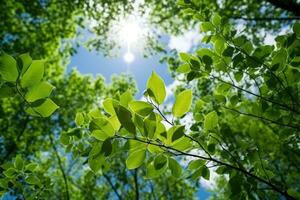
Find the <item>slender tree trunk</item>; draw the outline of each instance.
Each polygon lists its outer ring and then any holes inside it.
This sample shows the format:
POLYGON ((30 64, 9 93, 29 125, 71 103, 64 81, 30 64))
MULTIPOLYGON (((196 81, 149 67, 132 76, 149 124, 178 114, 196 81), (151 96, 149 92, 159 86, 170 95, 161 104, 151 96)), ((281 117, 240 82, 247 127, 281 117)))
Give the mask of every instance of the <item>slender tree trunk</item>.
POLYGON ((139 200, 139 193, 138 178, 138 169, 135 169, 134 172, 134 178, 135 188, 136 200, 139 200))

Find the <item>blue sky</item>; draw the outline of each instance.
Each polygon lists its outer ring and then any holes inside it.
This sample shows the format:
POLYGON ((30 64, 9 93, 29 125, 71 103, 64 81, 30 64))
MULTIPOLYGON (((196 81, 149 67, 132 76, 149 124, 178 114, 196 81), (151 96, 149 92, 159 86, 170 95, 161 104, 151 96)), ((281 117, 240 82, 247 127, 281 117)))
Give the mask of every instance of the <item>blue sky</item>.
POLYGON ((147 80, 150 75, 152 71, 156 71, 164 80, 166 85, 172 84, 173 80, 171 76, 166 65, 159 63, 159 55, 149 58, 145 58, 140 55, 136 55, 135 61, 129 64, 125 63, 121 54, 120 57, 111 58, 105 57, 98 53, 94 51, 90 52, 85 48, 81 46, 78 50, 78 53, 72 57, 71 62, 68 67, 68 71, 75 67, 83 74, 91 74, 95 75, 99 74, 103 75, 108 83, 110 82, 110 78, 113 74, 117 74, 126 73, 128 69, 128 71, 132 74, 136 81, 139 91, 138 96, 141 96, 142 92, 145 88, 147 80))

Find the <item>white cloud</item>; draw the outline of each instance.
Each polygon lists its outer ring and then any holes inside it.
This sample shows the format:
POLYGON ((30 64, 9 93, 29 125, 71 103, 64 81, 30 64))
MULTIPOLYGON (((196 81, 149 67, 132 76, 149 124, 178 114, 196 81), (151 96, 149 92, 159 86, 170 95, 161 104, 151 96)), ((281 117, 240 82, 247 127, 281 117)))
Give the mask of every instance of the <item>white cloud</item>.
MULTIPOLYGON (((274 45, 276 43, 275 40, 276 36, 281 35, 287 34, 287 33, 291 32, 291 31, 290 27, 286 26, 287 27, 282 28, 280 32, 274 35, 275 34, 267 33, 264 39, 264 43, 267 45, 274 45)), ((261 34, 264 34, 264 30, 263 30, 261 34)))
POLYGON ((180 52, 186 52, 190 51, 192 47, 200 43, 201 40, 203 36, 197 31, 195 30, 191 30, 186 32, 182 35, 176 36, 171 36, 169 41, 168 46, 171 49, 175 49, 180 52))

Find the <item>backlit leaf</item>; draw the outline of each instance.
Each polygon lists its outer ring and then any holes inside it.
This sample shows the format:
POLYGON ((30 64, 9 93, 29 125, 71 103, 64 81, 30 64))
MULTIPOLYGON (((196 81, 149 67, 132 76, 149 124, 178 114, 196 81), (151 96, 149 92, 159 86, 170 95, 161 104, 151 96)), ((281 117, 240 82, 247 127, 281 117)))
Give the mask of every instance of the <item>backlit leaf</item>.
POLYGON ((40 99, 48 97, 51 93, 54 88, 51 84, 45 81, 41 82, 37 83, 39 84, 34 85, 31 87, 29 89, 25 96, 25 99, 29 102, 33 102, 40 99))
POLYGON ((172 109, 172 112, 175 117, 180 117, 184 115, 185 113, 189 111, 192 101, 192 90, 186 90, 184 91, 183 91, 176 96, 175 102, 172 109))
POLYGON ((42 79, 44 74, 44 61, 40 60, 33 60, 31 64, 27 70, 23 75, 21 78, 21 86, 24 88, 31 87, 38 84, 42 79))
POLYGON ((215 128, 218 124, 218 116, 216 112, 214 111, 213 111, 209 113, 204 117, 204 129, 207 130, 211 130, 215 128))
POLYGON ((166 96, 166 91, 165 84, 163 80, 157 73, 153 71, 149 79, 148 80, 147 85, 147 89, 150 90, 150 94, 149 95, 155 102, 159 104, 163 103, 166 96))
POLYGON ((129 108, 134 112, 142 116, 146 116, 150 114, 152 112, 153 108, 154 107, 150 104, 146 102, 140 101, 131 101, 129 104, 129 108))
POLYGON ((137 168, 142 165, 145 159, 146 155, 146 150, 144 149, 140 149, 142 150, 137 150, 131 153, 130 154, 127 159, 126 161, 126 165, 128 169, 133 169, 137 168))
POLYGON ((45 117, 49 117, 53 112, 59 108, 51 99, 48 98, 44 100, 35 104, 32 104, 33 106, 26 109, 26 112, 31 115, 36 116, 45 117))

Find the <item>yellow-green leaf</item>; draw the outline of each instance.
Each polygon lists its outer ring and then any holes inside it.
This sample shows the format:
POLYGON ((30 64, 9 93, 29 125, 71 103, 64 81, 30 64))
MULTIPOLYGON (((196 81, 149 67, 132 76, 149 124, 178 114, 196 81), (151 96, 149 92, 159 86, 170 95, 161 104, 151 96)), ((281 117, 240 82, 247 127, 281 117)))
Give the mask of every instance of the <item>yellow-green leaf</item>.
POLYGON ((213 111, 209 113, 204 117, 204 129, 207 130, 211 130, 215 128, 218 124, 218 116, 216 112, 214 111, 213 111))
POLYGON ((78 126, 82 126, 84 122, 84 117, 82 113, 76 113, 75 122, 76 125, 78 126))
POLYGON ((145 159, 146 155, 146 150, 144 149, 140 149, 135 151, 130 154, 126 161, 126 165, 128 169, 133 169, 137 168, 142 165, 145 159))
POLYGON ((189 111, 192 101, 192 90, 186 90, 184 91, 183 91, 176 96, 175 102, 172 109, 172 112, 175 117, 180 117, 184 115, 185 113, 189 111))
POLYGON ((42 80, 44 73, 44 61, 40 60, 33 60, 31 64, 27 70, 23 75, 21 78, 21 86, 24 88, 31 87, 37 84, 42 80))
POLYGON ((37 83, 39 84, 34 85, 31 87, 29 89, 25 96, 25 99, 29 102, 33 102, 40 99, 48 97, 51 93, 54 88, 51 84, 45 81, 41 82, 37 83))
POLYGON ((35 116, 45 117, 49 117, 55 110, 59 108, 51 99, 48 98, 40 102, 31 105, 33 106, 28 108, 27 107, 26 112, 29 114, 35 116))
POLYGON ((151 113, 153 109, 152 105, 146 102, 140 101, 131 101, 129 104, 129 108, 134 112, 142 116, 146 116, 150 114, 151 113))
POLYGON ((32 59, 29 54, 30 53, 24 53, 26 54, 21 54, 19 57, 22 63, 22 67, 21 74, 23 75, 28 68, 31 64, 32 63, 32 59))
POLYGON ((149 79, 148 78, 147 86, 148 94, 156 103, 160 104, 164 102, 166 95, 166 91, 165 84, 163 80, 157 73, 153 71, 149 79))

